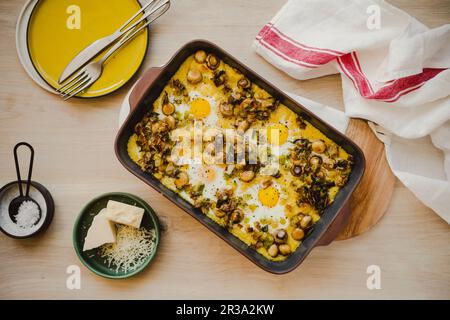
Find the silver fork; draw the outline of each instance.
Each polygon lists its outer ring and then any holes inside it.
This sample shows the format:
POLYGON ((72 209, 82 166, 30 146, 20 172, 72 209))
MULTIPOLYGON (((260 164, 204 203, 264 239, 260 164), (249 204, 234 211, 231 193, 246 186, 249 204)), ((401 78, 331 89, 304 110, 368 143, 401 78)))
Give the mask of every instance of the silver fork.
POLYGON ((91 62, 85 66, 79 71, 64 82, 56 91, 65 101, 80 93, 88 88, 99 79, 102 73, 104 65, 108 58, 112 55, 126 43, 142 30, 166 12, 170 6, 170 0, 161 0, 154 3, 144 15, 141 19, 141 21, 147 20, 143 25, 135 27, 125 32, 121 39, 111 47, 100 60, 91 62), (154 17, 150 17, 155 13, 157 13, 154 17))

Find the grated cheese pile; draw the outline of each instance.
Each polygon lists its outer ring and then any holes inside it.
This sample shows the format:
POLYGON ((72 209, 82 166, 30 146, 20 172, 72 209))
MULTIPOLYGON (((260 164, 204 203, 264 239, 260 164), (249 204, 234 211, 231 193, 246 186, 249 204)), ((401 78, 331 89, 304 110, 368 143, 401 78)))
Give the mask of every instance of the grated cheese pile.
POLYGON ((140 229, 125 225, 117 224, 116 243, 106 244, 100 247, 100 254, 102 258, 104 258, 109 267, 114 266, 116 273, 121 271, 125 272, 137 269, 154 250, 155 248, 155 229, 147 230, 141 227, 140 229))

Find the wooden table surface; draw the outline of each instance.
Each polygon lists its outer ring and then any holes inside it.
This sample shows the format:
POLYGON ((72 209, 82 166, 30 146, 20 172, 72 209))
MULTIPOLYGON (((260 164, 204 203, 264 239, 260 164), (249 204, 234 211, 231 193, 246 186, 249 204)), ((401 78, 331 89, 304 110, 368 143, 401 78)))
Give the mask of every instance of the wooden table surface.
MULTIPOLYGON (((12 148, 18 141, 29 141, 36 149, 34 179, 46 185, 53 195, 56 205, 55 217, 48 231, 38 238, 17 241, 0 234, 0 298, 48 298, 53 299, 114 298, 267 298, 271 299, 360 298, 450 298, 450 230, 448 225, 431 210, 419 202, 411 192, 398 181, 388 212, 375 228, 359 237, 316 248, 298 269, 284 276, 272 275, 261 270, 174 205, 127 172, 116 159, 113 148, 120 105, 132 82, 114 94, 99 99, 63 101, 34 84, 19 63, 15 46, 15 24, 24 0, 0 1, 0 185, 15 179, 12 148), (133 278, 121 281, 103 279, 89 272, 79 261, 72 246, 72 226, 80 210, 92 197, 111 191, 123 191, 138 195, 152 205, 167 227, 156 259, 147 270, 133 278), (81 268, 81 290, 66 289, 66 267, 78 264, 81 268), (378 265, 381 269, 381 290, 369 290, 366 285, 368 265, 378 265)), ((302 82, 291 79, 256 55, 250 46, 259 29, 277 12, 286 0, 232 0, 224 1, 202 0, 174 0, 172 8, 152 29, 150 47, 144 68, 163 64, 181 45, 195 38, 209 39, 221 46, 281 88, 339 108, 343 108, 340 76, 331 76, 302 82)), ((450 21, 450 2, 446 0, 390 0, 432 28, 450 21)))

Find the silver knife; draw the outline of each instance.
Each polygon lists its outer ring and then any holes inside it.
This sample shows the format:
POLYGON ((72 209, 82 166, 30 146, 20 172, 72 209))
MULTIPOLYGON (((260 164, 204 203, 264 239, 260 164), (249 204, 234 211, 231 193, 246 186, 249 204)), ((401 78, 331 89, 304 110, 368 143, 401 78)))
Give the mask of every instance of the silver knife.
POLYGON ((92 43, 78 53, 69 63, 65 68, 58 80, 60 84, 62 83, 78 70, 85 65, 94 58, 106 48, 130 30, 146 19, 155 5, 155 4, 159 2, 158 0, 151 0, 145 5, 137 12, 117 30, 113 33, 103 38, 97 40, 92 43), (151 5, 149 12, 143 14, 143 16, 128 27, 126 26, 129 24, 141 13, 150 7, 151 5))

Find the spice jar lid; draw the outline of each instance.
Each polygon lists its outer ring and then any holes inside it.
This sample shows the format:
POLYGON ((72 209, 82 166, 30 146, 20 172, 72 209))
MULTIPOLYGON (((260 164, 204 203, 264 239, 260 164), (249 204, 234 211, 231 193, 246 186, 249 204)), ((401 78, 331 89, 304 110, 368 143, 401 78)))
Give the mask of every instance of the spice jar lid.
MULTIPOLYGON (((0 189, 0 230, 5 234, 13 238, 20 239, 28 238, 36 235, 47 229, 53 219, 54 209, 54 201, 49 191, 44 186, 37 182, 33 181, 30 182, 30 195, 39 205, 41 209, 41 218, 35 225, 25 228, 12 221, 9 215, 9 204, 19 193, 19 185, 17 181, 14 181, 7 184, 0 189)), ((21 180, 22 184, 25 185, 26 181, 21 180)))

